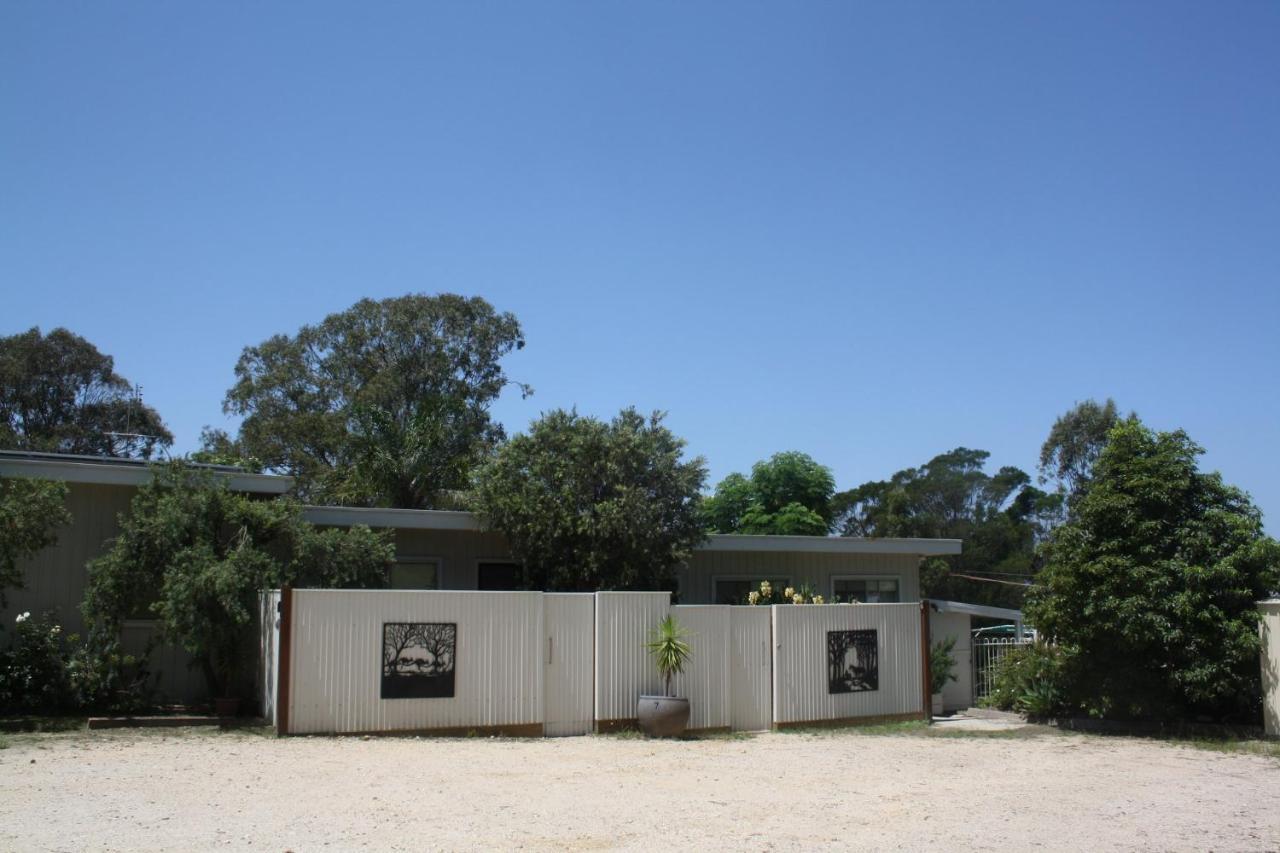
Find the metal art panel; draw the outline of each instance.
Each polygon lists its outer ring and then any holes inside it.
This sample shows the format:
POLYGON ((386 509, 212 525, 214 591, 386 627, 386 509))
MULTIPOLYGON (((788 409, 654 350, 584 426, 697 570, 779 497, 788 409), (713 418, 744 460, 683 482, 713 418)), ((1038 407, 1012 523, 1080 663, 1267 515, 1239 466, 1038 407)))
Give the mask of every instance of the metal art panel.
POLYGON ((923 671, 920 604, 828 605, 773 605, 773 725, 921 713, 923 706, 923 671), (852 641, 841 648, 842 672, 833 677, 830 634, 850 637, 852 641), (858 646, 868 635, 859 632, 875 632, 876 648, 871 651, 858 646), (841 688, 833 692, 833 683, 839 683, 841 688))
POLYGON ((669 592, 600 592, 595 594, 595 721, 632 720, 636 717, 638 697, 643 694, 661 694, 663 686, 656 668, 646 652, 645 643, 650 634, 671 609, 669 592))
POLYGON ((730 646, 729 651, 731 727, 736 731, 757 731, 770 729, 772 722, 772 652, 771 648, 772 622, 770 608, 759 606, 736 606, 730 608, 730 646))
POLYGON ((541 593, 413 591, 295 590, 294 597, 289 702, 289 733, 337 733, 528 726, 541 723, 543 714, 543 603, 541 593), (456 625, 455 694, 450 697, 381 699, 385 623, 446 623, 456 625))
POLYGON ((260 696, 260 708, 263 718, 273 727, 276 723, 276 702, 278 681, 279 621, 278 608, 281 596, 278 590, 261 592, 258 618, 259 632, 259 658, 258 681, 260 696))
POLYGON ((593 728, 594 640, 594 595, 587 593, 549 593, 543 595, 545 634, 545 675, 544 684, 545 706, 544 733, 549 736, 587 735, 593 728))
POLYGON ((691 655, 684 672, 673 680, 674 694, 689 699, 691 709, 689 725, 690 730, 729 728, 731 724, 729 647, 730 607, 710 605, 685 605, 672 608, 672 613, 683 630, 687 632, 691 655))

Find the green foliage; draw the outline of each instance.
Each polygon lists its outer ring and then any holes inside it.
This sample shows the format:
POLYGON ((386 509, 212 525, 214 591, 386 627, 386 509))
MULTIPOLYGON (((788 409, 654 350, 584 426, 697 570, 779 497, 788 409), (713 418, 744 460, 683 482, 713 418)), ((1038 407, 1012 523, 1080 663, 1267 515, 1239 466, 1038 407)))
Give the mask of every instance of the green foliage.
POLYGON ((1109 432, 1120 420, 1115 402, 1109 398, 1102 405, 1092 400, 1079 403, 1056 420, 1040 451, 1039 465, 1042 482, 1057 481, 1060 491, 1070 496, 1073 501, 1087 489, 1093 469, 1105 446, 1109 432))
POLYGON ((239 440, 232 438, 226 431, 205 426, 200 435, 200 449, 192 453, 188 457, 190 461, 201 464, 229 466, 256 473, 261 473, 265 467, 262 461, 249 455, 239 440))
POLYGON ((389 538, 360 527, 344 530, 317 530, 301 518, 301 507, 291 499, 259 500, 232 491, 206 471, 178 461, 156 469, 155 481, 139 490, 108 553, 91 562, 83 611, 87 618, 112 635, 124 619, 137 616, 159 619, 163 637, 186 648, 202 669, 214 695, 226 695, 237 688, 241 667, 253 652, 246 646, 260 591, 286 584, 323 587, 378 587, 384 585, 395 554, 389 538))
POLYGON ((767 460, 756 463, 749 478, 737 473, 731 474, 717 485, 714 495, 704 502, 703 512, 708 526, 714 532, 777 535, 827 535, 831 519, 831 498, 835 488, 832 472, 804 453, 790 451, 776 454, 767 460))
POLYGON ((17 616, 9 647, 0 653, 0 713, 56 714, 71 709, 71 688, 66 669, 65 639, 59 626, 48 615, 33 619, 28 612, 17 616))
POLYGON ((947 683, 958 680, 954 671, 956 664, 956 659, 954 655, 956 640, 953 636, 932 643, 930 650, 930 682, 932 694, 937 694, 942 692, 947 683))
POLYGON ((43 336, 35 326, 26 332, 0 338, 0 448, 77 454, 148 458, 158 449, 170 447, 174 439, 155 410, 139 401, 130 382, 114 372, 113 358, 98 351, 92 343, 60 327, 43 336))
POLYGON ((58 528, 70 524, 71 515, 64 505, 68 489, 65 483, 38 479, 0 477, 0 609, 6 605, 6 589, 23 587, 23 573, 18 564, 20 560, 28 559, 41 550, 55 543, 58 528))
POLYGON ((683 672, 685 666, 692 654, 692 649, 687 640, 688 633, 680 627, 673 615, 667 615, 652 633, 645 647, 653 659, 664 682, 666 695, 672 696, 671 683, 674 676, 683 672))
POLYGON ((244 417, 238 442, 243 454, 297 478, 299 493, 307 498, 361 505, 434 508, 440 491, 465 488, 471 468, 504 438, 501 426, 490 421, 488 408, 508 382, 500 361, 525 343, 515 316, 497 312, 484 299, 445 294, 435 296, 413 295, 377 301, 365 299, 315 325, 301 327, 296 336, 278 335, 244 351, 236 366, 237 383, 228 391, 223 409, 244 417))
POLYGON ((936 456, 923 466, 901 470, 886 481, 873 481, 836 495, 832 502, 836 512, 834 525, 840 535, 866 537, 911 537, 963 539, 963 554, 925 561, 921 569, 922 594, 926 596, 1013 607, 1020 607, 1027 582, 1037 569, 1034 550, 1060 512, 1061 498, 1032 487, 1030 477, 1018 468, 1007 466, 990 475, 983 470, 990 453, 964 447, 936 456), (955 576, 976 574, 990 580, 984 583, 955 576))
POLYGON ((121 653, 115 640, 105 645, 81 641, 76 634, 66 635, 50 613, 34 619, 28 612, 17 615, 7 647, 0 654, 0 714, 42 715, 75 712, 123 713, 140 710, 148 704, 146 663, 121 653))
POLYGON ((1090 486, 1073 507, 1072 520, 1057 528, 1043 550, 1046 563, 1026 604, 1026 617, 1037 629, 1067 650, 1075 664, 1066 674, 1065 691, 1092 715, 1122 718, 1187 718, 1203 715, 1224 719, 1254 719, 1260 705, 1259 640, 1255 602, 1267 596, 1280 582, 1280 545, 1263 534, 1261 515, 1242 491, 1223 483, 1220 474, 1199 472, 1196 459, 1203 451, 1184 432, 1153 432, 1132 415, 1112 429, 1092 470, 1090 486))
POLYGON ((477 508, 490 526, 504 533, 516 558, 523 562, 526 582, 533 588, 551 590, 672 589, 675 569, 705 537, 697 504, 706 473, 702 458, 681 461, 685 443, 663 426, 661 413, 647 419, 629 407, 608 423, 570 411, 554 410, 534 422, 527 433, 512 438, 478 474, 475 493, 477 508))
POLYGON ((985 704, 1004 710, 1023 710, 1030 704, 1027 699, 1034 694, 1037 701, 1047 695, 1055 696, 1058 704, 1047 710, 1039 707, 1037 716, 1048 716, 1064 704, 1061 686, 1069 663, 1062 649, 1043 642, 1037 642, 1031 645, 1007 650, 996 664, 991 691, 985 699, 985 704))

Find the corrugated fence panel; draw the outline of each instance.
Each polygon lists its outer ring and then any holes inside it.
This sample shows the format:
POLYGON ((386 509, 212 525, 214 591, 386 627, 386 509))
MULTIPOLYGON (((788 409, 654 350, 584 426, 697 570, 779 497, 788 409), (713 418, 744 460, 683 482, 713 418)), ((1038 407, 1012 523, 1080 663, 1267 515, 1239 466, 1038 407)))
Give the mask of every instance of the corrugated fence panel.
POLYGON ((267 591, 260 594, 259 623, 259 660, 258 685, 261 697, 261 714, 269 724, 274 726, 276 722, 275 710, 278 681, 279 619, 278 608, 281 595, 279 591, 267 591))
POLYGON ((730 607, 710 605, 688 605, 671 608, 676 620, 687 633, 692 653, 684 673, 672 680, 675 695, 689 699, 691 709, 689 727, 692 730, 729 728, 730 724, 730 684, 729 649, 730 607))
POLYGON ((594 701, 594 595, 587 593, 549 593, 543 595, 545 633, 545 679, 544 684, 545 710, 544 733, 549 736, 581 735, 592 732, 594 701))
POLYGON ((642 694, 656 694, 662 691, 661 680, 644 647, 648 637, 671 608, 669 593, 627 592, 600 592, 595 594, 595 718, 597 722, 615 720, 635 720, 638 698, 642 694))
POLYGON ((731 692, 731 728, 736 731, 759 731, 769 729, 772 723, 772 652, 771 648, 772 622, 770 607, 757 606, 735 606, 730 609, 729 677, 731 692))
POLYGON ((1274 737, 1280 734, 1280 600, 1259 601, 1261 653, 1264 729, 1267 735, 1274 737))
POLYGON ((543 713, 543 605, 541 593, 498 592, 294 590, 290 707, 290 733, 314 733, 444 729, 541 724, 543 713), (383 623, 456 623, 454 697, 381 699, 383 623))
POLYGON ((921 622, 919 604, 811 605, 773 605, 773 725, 873 717, 921 714, 923 707, 922 686, 921 622), (828 632, 849 630, 876 630, 877 688, 852 692, 830 692, 828 632))

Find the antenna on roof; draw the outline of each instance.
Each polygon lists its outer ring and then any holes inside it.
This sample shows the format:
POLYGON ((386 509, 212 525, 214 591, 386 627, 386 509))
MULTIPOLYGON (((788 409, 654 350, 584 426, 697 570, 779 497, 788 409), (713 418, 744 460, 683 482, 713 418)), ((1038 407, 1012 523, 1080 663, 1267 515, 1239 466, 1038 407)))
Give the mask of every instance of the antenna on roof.
POLYGON ((159 443, 160 436, 132 432, 132 416, 135 406, 141 413, 142 407, 142 388, 141 384, 135 384, 132 389, 133 393, 130 401, 131 405, 127 405, 125 409, 125 431, 108 431, 103 434, 113 439, 113 451, 114 449, 114 441, 122 439, 126 440, 135 439, 150 440, 155 443, 159 443))

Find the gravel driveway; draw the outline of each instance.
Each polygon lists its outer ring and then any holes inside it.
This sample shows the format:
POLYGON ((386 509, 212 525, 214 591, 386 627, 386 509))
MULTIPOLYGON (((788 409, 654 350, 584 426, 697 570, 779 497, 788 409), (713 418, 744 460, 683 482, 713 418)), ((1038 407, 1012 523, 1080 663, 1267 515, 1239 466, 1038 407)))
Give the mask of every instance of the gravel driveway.
POLYGON ((909 730, 894 733, 774 734, 680 742, 589 736, 549 740, 288 738, 246 733, 107 732, 11 736, 0 753, 0 850, 229 850, 616 849, 806 849, 1275 850, 1280 848, 1280 760, 1149 741, 1029 731, 999 736, 948 736, 909 730))

